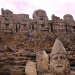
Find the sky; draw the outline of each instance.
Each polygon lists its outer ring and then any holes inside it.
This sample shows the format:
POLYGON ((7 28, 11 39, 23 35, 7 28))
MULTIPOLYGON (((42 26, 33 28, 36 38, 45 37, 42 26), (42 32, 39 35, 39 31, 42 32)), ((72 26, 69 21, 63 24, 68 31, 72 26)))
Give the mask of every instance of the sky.
MULTIPOLYGON (((0 10, 2 8, 11 10, 11 12, 12 10, 14 14, 23 14, 21 13, 25 14, 29 14, 29 17, 32 18, 32 13, 33 15, 34 10, 41 9, 45 10, 49 19, 51 19, 51 15, 54 14, 57 16, 61 17, 59 18, 64 18, 62 17, 66 14, 70 14, 73 15, 73 16, 75 20, 75 0, 0 0, 0 10)), ((0 13, 1 15, 1 11, 0 13)))

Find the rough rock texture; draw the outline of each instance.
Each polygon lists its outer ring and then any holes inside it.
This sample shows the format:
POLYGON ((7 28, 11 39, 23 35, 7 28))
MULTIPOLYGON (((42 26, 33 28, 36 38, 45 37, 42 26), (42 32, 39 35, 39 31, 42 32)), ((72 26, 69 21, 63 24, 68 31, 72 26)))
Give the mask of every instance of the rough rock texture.
POLYGON ((72 34, 75 30, 75 22, 72 15, 68 14, 66 14, 67 15, 63 15, 65 16, 63 17, 66 25, 66 29, 69 33, 71 30, 72 34))
POLYGON ((55 44, 54 42, 53 48, 51 52, 50 61, 50 73, 53 75, 71 75, 70 65, 69 61, 67 57, 67 53, 63 45, 60 41, 61 40, 56 39, 55 44))
POLYGON ((62 44, 59 39, 56 39, 51 52, 51 55, 57 54, 61 53, 59 54, 67 54, 65 49, 63 45, 62 44))
POLYGON ((36 60, 37 66, 37 70, 41 72, 43 71, 47 71, 48 69, 49 60, 48 57, 47 53, 44 51, 38 51, 36 54, 36 60))
MULTIPOLYGON (((11 72, 13 75, 13 71, 15 71, 16 70, 17 72, 22 71, 22 74, 24 75, 25 73, 25 67, 28 60, 35 62, 37 61, 36 59, 37 51, 41 51, 45 50, 48 55, 48 57, 45 61, 49 59, 50 59, 50 55, 55 39, 57 38, 62 42, 68 54, 68 58, 70 62, 70 66, 71 70, 75 70, 75 22, 71 14, 65 14, 63 18, 64 19, 60 19, 60 17, 53 15, 52 14, 51 20, 49 20, 47 14, 45 10, 39 9, 34 11, 33 14, 33 18, 31 19, 28 14, 15 14, 11 11, 7 9, 1 9, 0 22, 0 75, 9 75, 11 72), (18 69, 20 70, 18 71, 17 69, 18 69)), ((48 68, 48 70, 46 71, 40 72, 36 71, 38 72, 37 75, 40 75, 49 74, 49 70, 48 66, 47 65, 49 65, 48 60, 46 65, 43 65, 46 66, 46 70, 48 68)), ((38 57, 41 58, 41 57, 42 56, 38 57)), ((37 64, 36 65, 37 67, 37 64)))
POLYGON ((23 75, 22 70, 18 69, 11 69, 10 75, 23 75))
POLYGON ((36 64, 36 63, 29 60, 29 62, 28 60, 25 67, 25 71, 26 75, 37 75, 36 64))

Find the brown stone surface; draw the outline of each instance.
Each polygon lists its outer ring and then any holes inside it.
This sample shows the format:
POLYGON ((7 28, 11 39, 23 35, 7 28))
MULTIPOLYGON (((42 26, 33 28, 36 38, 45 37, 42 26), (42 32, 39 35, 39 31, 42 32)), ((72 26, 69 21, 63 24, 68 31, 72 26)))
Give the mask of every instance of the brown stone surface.
POLYGON ((37 75, 36 64, 36 62, 31 62, 33 61, 28 60, 25 67, 25 71, 26 75, 37 75))
MULTIPOLYGON (((11 73, 11 69, 13 69, 15 72, 16 67, 21 70, 22 70, 22 73, 25 74, 25 67, 28 60, 30 60, 34 62, 36 62, 36 67, 37 65, 36 71, 37 69, 37 75, 49 75, 49 64, 50 54, 52 50, 53 45, 56 38, 57 38, 61 41, 65 48, 68 54, 67 55, 70 62, 70 66, 71 70, 75 70, 75 22, 72 15, 68 14, 65 14, 63 18, 64 19, 60 19, 60 17, 53 15, 52 14, 51 20, 49 20, 47 14, 45 10, 39 9, 34 11, 32 16, 34 17, 31 19, 28 14, 15 14, 11 11, 7 9, 1 9, 0 22, 0 74, 4 73, 2 72, 5 72, 5 74, 11 73), (38 51, 46 51, 47 58, 46 59, 45 54, 38 56, 38 51), (41 63, 41 61, 40 59, 43 55, 44 61, 44 63, 41 63), (41 66, 44 66, 43 67, 43 71, 41 68, 40 73, 38 67, 42 68, 41 66), (41 65, 38 65, 38 61, 42 64, 41 65), (38 59, 37 61, 37 57, 38 59)), ((59 48, 57 47, 53 48, 55 49, 57 48, 58 51, 59 48)), ((60 52, 62 52, 63 46, 60 52)), ((12 75, 14 73, 13 71, 12 75)), ((15 73, 17 73, 16 71, 15 73)))
POLYGON ((51 52, 50 61, 50 73, 53 75, 71 75, 70 65, 69 61, 67 57, 67 53, 63 45, 60 40, 56 39, 55 44, 54 42, 53 48, 51 52))
POLYGON ((12 71, 11 69, 10 75, 23 75, 22 70, 18 69, 13 69, 12 71))
POLYGON ((42 72, 43 71, 47 71, 48 69, 49 60, 48 57, 47 53, 44 51, 39 51, 37 52, 36 53, 36 60, 37 66, 37 70, 42 72))

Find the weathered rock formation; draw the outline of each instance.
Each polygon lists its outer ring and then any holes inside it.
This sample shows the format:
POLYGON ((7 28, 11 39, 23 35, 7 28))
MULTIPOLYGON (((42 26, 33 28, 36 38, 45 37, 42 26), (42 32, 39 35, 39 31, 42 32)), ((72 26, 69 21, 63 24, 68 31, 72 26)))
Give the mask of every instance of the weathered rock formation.
POLYGON ((33 16, 33 19, 29 18, 29 15, 27 14, 15 14, 11 11, 7 9, 6 10, 2 9, 1 8, 0 23, 0 75, 10 75, 20 74, 24 75, 25 73, 25 67, 28 60, 32 60, 30 61, 36 62, 37 69, 37 75, 44 75, 44 74, 48 75, 49 73, 49 62, 50 56, 49 56, 53 46, 54 42, 56 38, 59 38, 63 44, 68 54, 68 57, 70 62, 70 66, 71 70, 75 70, 75 22, 72 15, 68 14, 64 15, 63 19, 59 19, 61 18, 54 15, 53 14, 51 20, 49 20, 47 15, 46 11, 41 9, 35 10, 32 16, 33 16), (39 68, 42 69, 40 71, 39 73, 39 68), (42 56, 41 53, 44 54, 42 56), (40 53, 37 52, 42 52, 40 53), (44 51, 46 52, 43 52, 44 51))

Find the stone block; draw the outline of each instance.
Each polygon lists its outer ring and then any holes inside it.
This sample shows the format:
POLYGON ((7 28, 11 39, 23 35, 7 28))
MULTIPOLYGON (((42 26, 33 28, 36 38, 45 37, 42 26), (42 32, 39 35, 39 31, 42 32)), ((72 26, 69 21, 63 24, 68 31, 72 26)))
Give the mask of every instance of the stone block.
POLYGON ((37 75, 36 64, 36 63, 29 60, 26 64, 25 69, 25 71, 26 75, 37 75))
POLYGON ((44 71, 48 70, 48 66, 49 62, 47 53, 44 51, 39 51, 36 53, 36 57, 37 69, 39 71, 44 71))

